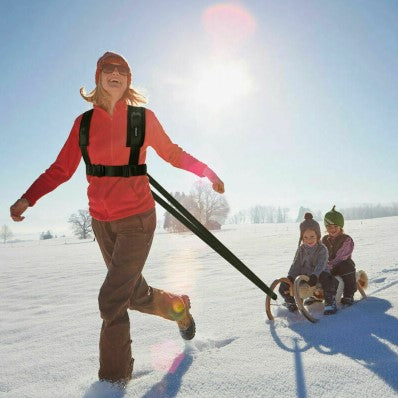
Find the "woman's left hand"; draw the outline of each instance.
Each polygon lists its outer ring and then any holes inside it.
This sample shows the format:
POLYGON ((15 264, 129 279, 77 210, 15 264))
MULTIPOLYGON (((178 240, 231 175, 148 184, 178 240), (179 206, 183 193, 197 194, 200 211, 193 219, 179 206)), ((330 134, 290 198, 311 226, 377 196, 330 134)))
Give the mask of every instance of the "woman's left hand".
POLYGON ((225 192, 224 185, 224 184, 218 177, 217 180, 213 182, 212 186, 214 191, 215 191, 221 194, 225 192))

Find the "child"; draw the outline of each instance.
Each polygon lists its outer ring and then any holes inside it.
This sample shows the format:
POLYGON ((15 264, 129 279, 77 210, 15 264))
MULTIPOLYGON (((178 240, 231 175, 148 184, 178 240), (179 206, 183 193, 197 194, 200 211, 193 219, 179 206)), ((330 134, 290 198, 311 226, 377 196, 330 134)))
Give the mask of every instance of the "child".
POLYGON ((344 305, 352 305, 354 301, 353 295, 357 289, 356 284, 356 275, 355 264, 351 258, 354 246, 354 243, 351 237, 345 234, 343 230, 344 222, 344 218, 342 214, 335 210, 335 206, 333 206, 332 210, 325 214, 324 221, 328 234, 323 237, 322 240, 323 244, 328 248, 329 256, 328 265, 332 275, 342 277, 344 284, 344 288, 343 297, 340 302, 344 305))
MULTIPOLYGON (((331 274, 327 264, 328 258, 328 252, 326 247, 321 242, 321 235, 319 223, 314 220, 311 213, 305 213, 305 219, 300 225, 300 236, 299 245, 292 265, 288 273, 288 278, 293 282, 298 275, 307 275, 311 278, 307 282, 310 286, 314 286, 318 283, 323 287, 325 300, 324 314, 329 315, 333 314, 337 311, 335 297, 337 284, 335 279, 331 274)), ((284 297, 287 307, 291 312, 295 312, 297 308, 294 298, 289 293, 289 284, 282 282, 280 285, 279 293, 284 297)))

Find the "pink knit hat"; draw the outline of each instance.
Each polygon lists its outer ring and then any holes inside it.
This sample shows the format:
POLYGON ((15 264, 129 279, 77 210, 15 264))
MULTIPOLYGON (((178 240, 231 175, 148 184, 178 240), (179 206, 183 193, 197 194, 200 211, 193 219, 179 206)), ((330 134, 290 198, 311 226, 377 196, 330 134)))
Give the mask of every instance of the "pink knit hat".
POLYGON ((131 70, 129 65, 125 58, 123 56, 116 53, 110 52, 106 52, 98 59, 97 63, 97 67, 95 75, 95 81, 96 85, 98 85, 100 72, 101 72, 101 66, 105 63, 111 63, 113 62, 118 63, 128 68, 129 72, 127 76, 127 87, 130 87, 131 81, 131 70))

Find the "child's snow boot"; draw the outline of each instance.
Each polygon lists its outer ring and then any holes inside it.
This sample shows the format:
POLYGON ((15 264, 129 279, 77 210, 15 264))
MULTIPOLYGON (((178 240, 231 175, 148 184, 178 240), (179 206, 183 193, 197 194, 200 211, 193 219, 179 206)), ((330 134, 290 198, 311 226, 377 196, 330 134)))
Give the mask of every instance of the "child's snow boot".
POLYGON ((303 303, 305 306, 309 306, 317 302, 321 302, 323 301, 313 296, 309 296, 311 297, 306 298, 303 303))
POLYGON ((350 306, 354 303, 354 299, 353 296, 346 296, 348 297, 343 297, 340 302, 341 302, 342 305, 350 306))
POLYGON ((291 296, 289 296, 285 298, 285 304, 289 311, 291 312, 295 312, 299 309, 298 308, 293 297, 291 296))
POLYGON ((331 315, 336 313, 337 312, 337 308, 336 303, 335 296, 330 294, 325 294, 325 300, 324 311, 324 315, 331 315))

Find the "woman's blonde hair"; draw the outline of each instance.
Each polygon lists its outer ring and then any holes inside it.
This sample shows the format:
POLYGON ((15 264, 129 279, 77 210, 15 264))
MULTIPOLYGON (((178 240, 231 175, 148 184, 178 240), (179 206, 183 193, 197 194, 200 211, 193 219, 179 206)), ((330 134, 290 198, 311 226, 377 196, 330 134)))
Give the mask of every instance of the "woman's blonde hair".
MULTIPOLYGON (((80 88, 80 94, 85 100, 94 104, 108 111, 110 110, 110 96, 102 86, 100 76, 98 84, 91 92, 87 93, 85 92, 85 88, 83 87, 80 88)), ((145 96, 134 89, 134 88, 130 86, 126 90, 122 97, 128 105, 138 105, 147 103, 147 100, 145 96)))

